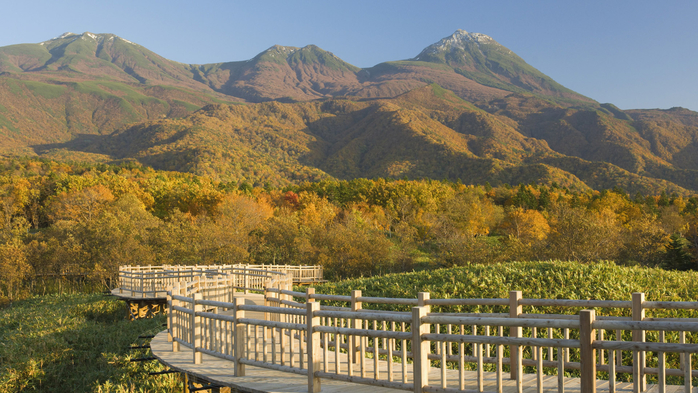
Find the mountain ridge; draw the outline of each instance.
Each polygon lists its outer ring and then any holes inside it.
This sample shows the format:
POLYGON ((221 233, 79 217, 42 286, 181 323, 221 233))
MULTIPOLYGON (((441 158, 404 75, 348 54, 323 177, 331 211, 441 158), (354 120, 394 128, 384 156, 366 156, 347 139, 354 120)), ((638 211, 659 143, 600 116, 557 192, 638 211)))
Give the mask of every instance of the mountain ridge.
POLYGON ((274 45, 249 60, 196 65, 170 61, 139 45, 111 34, 68 33, 38 44, 21 44, 0 48, 0 154, 108 162, 136 160, 156 168, 197 173, 224 180, 277 185, 327 178, 379 177, 442 178, 492 184, 538 182, 559 184, 582 189, 620 186, 632 192, 652 193, 659 189, 685 194, 698 189, 698 113, 682 109, 623 111, 611 104, 602 104, 564 88, 487 35, 460 30, 423 49, 416 57, 360 69, 316 45, 297 47, 274 45))
POLYGON ((206 64, 186 64, 166 59, 135 43, 112 34, 87 32, 80 34, 68 33, 37 44, 22 44, 0 48, 0 73, 45 71, 50 72, 69 71, 91 75, 98 73, 126 82, 146 84, 161 83, 195 89, 209 89, 230 96, 232 100, 246 100, 254 102, 283 99, 297 101, 347 95, 375 98, 393 97, 419 86, 434 82, 446 86, 464 98, 475 99, 464 90, 480 90, 480 98, 491 98, 511 92, 527 91, 590 103, 595 102, 558 84, 529 65, 489 36, 457 30, 453 35, 427 47, 416 58, 378 64, 372 67, 361 69, 314 45, 308 45, 302 48, 274 45, 248 60, 206 64), (423 54, 443 42, 463 42, 462 37, 472 37, 478 41, 477 48, 460 46, 460 57, 467 49, 481 53, 472 52, 476 61, 462 62, 447 61, 423 54), (445 65, 441 73, 434 71, 433 64, 445 65), (464 89, 457 88, 459 83, 469 85, 464 89), (416 61, 421 56, 429 57, 424 61, 416 61), (381 68, 380 76, 371 71, 381 68), (409 72, 399 72, 408 66, 409 72), (276 64, 272 68, 264 63, 276 64), (397 70, 394 74, 384 70, 397 70), (463 76, 459 80, 453 73, 463 76), (264 83, 274 79, 275 83, 264 83))

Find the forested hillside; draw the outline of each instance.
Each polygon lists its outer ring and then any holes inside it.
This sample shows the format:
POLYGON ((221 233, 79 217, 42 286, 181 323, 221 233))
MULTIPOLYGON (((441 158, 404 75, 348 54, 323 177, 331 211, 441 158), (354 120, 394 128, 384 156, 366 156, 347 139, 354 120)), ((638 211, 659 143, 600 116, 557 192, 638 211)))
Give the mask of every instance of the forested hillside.
POLYGON ((33 291, 45 291, 38 278, 53 274, 83 272, 106 285, 115 275, 119 264, 195 264, 234 263, 321 264, 329 279, 501 261, 558 259, 585 262, 613 260, 620 264, 637 264, 683 270, 695 267, 698 242, 698 198, 675 195, 629 195, 622 191, 573 191, 559 185, 471 186, 451 181, 366 179, 306 182, 283 189, 254 187, 248 183, 222 182, 189 174, 158 171, 137 165, 106 166, 69 165, 51 161, 5 160, 0 171, 0 289, 3 298, 16 298, 33 291))
POLYGON ((488 36, 459 30, 421 51, 415 58, 382 63, 363 70, 312 44, 301 48, 276 45, 245 61, 197 65, 172 62, 137 44, 111 34, 70 33, 39 43, 0 47, 0 155, 11 157, 40 157, 60 161, 111 163, 134 161, 161 170, 186 172, 218 180, 282 187, 309 180, 369 178, 426 178, 473 184, 556 183, 579 190, 621 187, 631 193, 657 194, 663 191, 687 196, 698 189, 698 114, 684 109, 623 111, 611 104, 600 104, 564 87, 488 36))
POLYGON ((246 181, 253 184, 282 186, 330 178, 347 179, 366 177, 447 179, 472 184, 556 183, 580 190, 621 187, 632 193, 658 193, 664 190, 686 195, 698 188, 698 169, 688 157, 695 145, 688 142, 698 137, 698 114, 676 110, 640 112, 622 119, 606 109, 568 108, 531 96, 513 95, 495 101, 470 103, 437 85, 430 85, 387 100, 365 100, 337 99, 299 103, 270 103, 239 105, 211 104, 183 118, 154 120, 124 127, 111 134, 51 145, 41 152, 48 157, 91 157, 99 161, 135 160, 157 169, 193 173, 224 181, 246 181), (665 128, 674 127, 682 133, 667 133, 656 127, 659 118, 665 128))

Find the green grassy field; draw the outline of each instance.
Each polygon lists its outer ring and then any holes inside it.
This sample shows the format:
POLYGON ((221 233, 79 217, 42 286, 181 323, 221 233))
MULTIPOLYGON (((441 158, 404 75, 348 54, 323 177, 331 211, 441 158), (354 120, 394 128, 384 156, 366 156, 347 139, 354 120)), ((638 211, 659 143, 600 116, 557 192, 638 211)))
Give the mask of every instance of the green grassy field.
POLYGON ((29 391, 50 392, 166 392, 182 390, 177 374, 149 376, 148 371, 159 371, 164 368, 157 362, 129 362, 131 358, 150 356, 146 350, 133 351, 128 349, 130 345, 143 343, 139 335, 156 333, 163 329, 164 317, 130 322, 125 319, 126 307, 123 302, 98 294, 77 294, 34 297, 0 309, 0 393, 29 391))

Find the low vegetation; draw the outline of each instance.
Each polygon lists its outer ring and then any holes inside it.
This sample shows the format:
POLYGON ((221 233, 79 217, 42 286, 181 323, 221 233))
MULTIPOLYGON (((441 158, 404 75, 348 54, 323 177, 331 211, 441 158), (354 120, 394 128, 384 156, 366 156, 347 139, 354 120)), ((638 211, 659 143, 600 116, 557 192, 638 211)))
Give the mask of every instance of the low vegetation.
MULTIPOLYGON (((23 391, 72 392, 130 392, 137 391, 160 392, 178 391, 183 383, 176 374, 149 376, 148 372, 163 370, 158 362, 129 362, 133 358, 151 356, 146 350, 128 350, 129 346, 143 343, 140 335, 157 333, 163 329, 164 317, 127 322, 125 304, 115 299, 98 294, 74 294, 39 296, 16 302, 0 311, 0 393, 23 391)), ((506 298, 509 290, 522 290, 524 298, 593 299, 629 300, 631 292, 645 292, 648 300, 666 300, 683 301, 698 297, 698 273, 669 271, 655 268, 619 266, 611 262, 584 264, 573 262, 548 261, 544 262, 517 262, 468 266, 345 280, 316 286, 317 293, 347 295, 354 289, 360 289, 367 296, 415 298, 420 291, 429 291, 432 298, 506 298)), ((578 309, 524 307, 524 312, 546 313, 577 313, 578 309)), ((507 312, 506 307, 459 307, 451 311, 507 312)), ((647 316, 696 317, 695 312, 680 310, 660 314, 655 311, 647 316)), ((364 307, 406 311, 409 306, 364 304, 364 307)), ((597 310, 604 315, 628 315, 628 310, 597 310)), ((689 333, 689 343, 696 339, 689 333)), ((435 307, 436 312, 447 309, 435 307)), ((648 338, 654 340, 651 331, 648 338)))
POLYGON ((175 374, 149 376, 147 372, 163 370, 159 362, 129 362, 133 358, 151 356, 144 350, 128 350, 131 345, 144 343, 140 335, 156 333, 163 330, 164 316, 146 320, 126 321, 126 307, 123 302, 98 294, 91 295, 76 294, 33 297, 0 309, 0 392, 36 391, 43 392, 131 392, 135 391, 168 392, 181 390, 181 383, 175 374))
MULTIPOLYGON (((524 298, 630 300, 633 292, 644 292, 648 301, 688 301, 698 298, 698 272, 682 272, 636 266, 621 266, 609 261, 588 264, 566 261, 542 261, 537 262, 511 262, 485 265, 481 264, 408 273, 393 274, 377 277, 351 279, 323 284, 316 286, 316 293, 348 295, 355 289, 362 290, 362 296, 408 298, 417 298, 418 292, 430 292, 430 297, 435 299, 460 298, 508 298, 510 291, 521 290, 524 298)), ((454 312, 509 312, 508 306, 465 306, 442 308, 435 306, 433 309, 454 312)), ((557 307, 537 307, 525 306, 524 313, 542 313, 575 314, 579 309, 565 309, 557 307)), ((397 311, 409 311, 409 306, 389 304, 364 304, 365 308, 387 309, 397 311)), ((681 310, 665 311, 664 316, 696 317, 698 313, 681 310)), ((629 316, 629 310, 615 310, 605 309, 598 311, 607 315, 629 316)), ((655 311, 648 310, 648 316, 655 311)))
MULTIPOLYGON (((431 299, 458 298, 508 298, 510 290, 521 290, 524 298, 567 299, 630 300, 632 292, 644 292, 648 301, 691 301, 698 297, 698 273, 673 271, 636 266, 630 267, 619 266, 612 262, 582 264, 575 262, 548 261, 544 262, 514 262, 485 265, 481 264, 428 271, 385 275, 380 277, 360 278, 328 283, 316 286, 316 293, 348 295, 355 289, 361 290, 363 296, 378 297, 416 298, 418 293, 423 291, 430 292, 431 299)), ((510 309, 506 306, 431 306, 434 312, 457 312, 508 313, 510 309)), ((646 310, 646 317, 681 318, 698 318, 698 310, 646 310)), ((572 307, 541 307, 523 306, 523 313, 578 314, 582 308, 572 307)), ((363 308, 397 311, 409 311, 411 306, 391 304, 378 304, 362 303, 363 308)), ((597 315, 630 317, 631 309, 602 308, 596 309, 597 315)), ((667 354, 666 362, 669 368, 679 368, 679 354, 667 354)), ((667 342, 679 342, 679 332, 666 332, 667 342)), ((657 355, 649 353, 647 359, 648 367, 657 367, 657 355)), ((698 334, 688 332, 686 336, 686 343, 698 343, 698 334)), ((623 355, 623 365, 632 365, 632 352, 626 351, 623 355)), ((655 331, 647 331, 647 341, 657 342, 659 334, 655 331)), ((667 377, 668 384, 682 384, 683 380, 679 377, 667 377)), ((618 374, 618 380, 628 382, 632 380, 632 374, 618 374)), ((570 355, 570 361, 579 361, 579 352, 573 350, 570 355)), ((544 373, 556 376, 556 368, 545 368, 544 373)), ((532 358, 530 346, 524 349, 524 358, 532 358)), ((562 331, 557 328, 552 335, 556 338, 563 338, 562 331)), ((567 376, 580 376, 577 370, 567 370, 567 376)), ((623 340, 631 341, 630 331, 623 332, 623 340)), ((607 339, 615 339, 614 332, 606 331, 607 339)), ((536 373, 535 367, 526 367, 526 373, 536 373)), ((648 376, 649 383, 657 383, 656 376, 648 376)), ((476 364, 466 364, 466 369, 475 370, 476 364)), ((572 331, 570 337, 574 339, 578 338, 578 331, 572 331)), ((486 371, 494 371, 493 365, 486 366, 486 371)), ((472 347, 468 344, 465 353, 471 353, 472 347)), ((531 335, 530 329, 524 329, 524 335, 531 335)), ((466 334, 471 334, 470 327, 466 327, 466 334)), ((348 303, 335 302, 341 307, 348 303)), ((510 349, 505 346, 505 357, 510 349)), ((506 327, 503 334, 509 335, 506 327)), ((456 334, 459 328, 454 326, 456 334)))

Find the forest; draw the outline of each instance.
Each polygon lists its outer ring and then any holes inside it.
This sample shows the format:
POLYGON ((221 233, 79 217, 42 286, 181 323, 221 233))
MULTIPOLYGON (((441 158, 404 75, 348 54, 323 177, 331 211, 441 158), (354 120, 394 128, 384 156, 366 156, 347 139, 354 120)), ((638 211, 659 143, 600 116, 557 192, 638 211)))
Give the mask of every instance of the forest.
POLYGON ((102 289, 112 285, 120 265, 265 263, 323 265, 328 280, 438 268, 503 262, 558 259, 590 264, 605 260, 621 265, 637 265, 676 270, 692 270, 698 266, 698 197, 663 193, 656 195, 629 195, 621 189, 594 191, 571 190, 558 184, 468 185, 445 180, 375 179, 329 180, 301 183, 283 188, 255 187, 247 183, 225 182, 186 173, 158 171, 133 162, 119 165, 66 163, 33 159, 0 159, 0 298, 5 302, 56 290, 46 284, 74 276, 86 278, 102 289))

